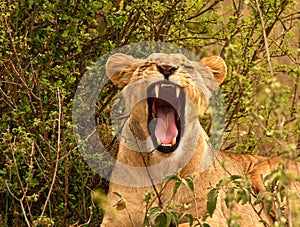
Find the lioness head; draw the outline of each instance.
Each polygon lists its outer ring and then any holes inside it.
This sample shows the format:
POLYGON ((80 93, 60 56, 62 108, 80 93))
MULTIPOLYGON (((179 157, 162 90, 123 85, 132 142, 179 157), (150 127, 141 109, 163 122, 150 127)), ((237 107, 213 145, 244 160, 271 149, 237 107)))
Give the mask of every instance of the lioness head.
POLYGON ((151 55, 146 59, 136 59, 131 56, 123 54, 114 54, 108 60, 106 67, 107 72, 112 82, 125 91, 126 95, 125 99, 127 107, 129 108, 130 116, 128 120, 129 128, 134 137, 143 140, 151 139, 154 149, 164 154, 173 153, 179 147, 183 137, 188 129, 192 133, 193 127, 185 127, 198 121, 197 115, 202 113, 206 110, 211 93, 214 88, 223 82, 226 72, 226 66, 222 58, 215 56, 205 58, 198 62, 188 60, 183 54, 161 54, 156 53, 151 55))

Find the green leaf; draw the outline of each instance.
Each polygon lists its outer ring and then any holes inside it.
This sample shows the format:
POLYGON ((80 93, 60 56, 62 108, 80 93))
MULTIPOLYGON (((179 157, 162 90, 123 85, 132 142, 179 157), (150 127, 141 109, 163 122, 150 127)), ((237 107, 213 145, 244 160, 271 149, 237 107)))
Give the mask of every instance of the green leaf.
POLYGON ((249 191, 244 189, 239 189, 237 193, 237 199, 238 197, 237 201, 238 203, 241 199, 242 202, 242 205, 247 204, 245 203, 251 202, 251 196, 249 191))
POLYGON ((0 172, 1 175, 6 175, 7 173, 6 169, 1 169, 0 172))
POLYGON ((194 221, 194 218, 192 214, 186 214, 185 216, 189 218, 189 225, 192 226, 194 221))
POLYGON ((233 180, 241 179, 244 177, 240 175, 231 175, 230 178, 233 182, 233 180))
POLYGON ((270 192, 263 190, 265 191, 260 191, 258 195, 257 194, 257 198, 255 202, 254 201, 254 205, 256 205, 262 202, 263 197, 270 192))
POLYGON ((176 181, 173 188, 173 195, 176 195, 178 189, 181 183, 180 181, 176 181))
POLYGON ((68 31, 66 29, 61 35, 61 37, 65 38, 68 37, 68 31))
POLYGON ((165 214, 161 214, 157 216, 155 220, 155 227, 164 227, 169 226, 167 218, 165 214))
POLYGON ((268 215, 270 214, 273 206, 273 197, 270 195, 266 197, 264 201, 264 206, 265 210, 268 215))
POLYGON ((185 178, 187 179, 182 179, 182 183, 190 190, 193 192, 194 192, 194 184, 192 179, 190 178, 185 178))
POLYGON ((230 209, 233 207, 235 199, 235 192, 234 188, 229 188, 226 192, 225 202, 226 206, 230 209))
POLYGON ((147 191, 147 192, 144 199, 142 200, 147 203, 148 203, 155 197, 155 193, 152 191, 147 191))
POLYGON ((170 211, 168 211, 168 215, 176 226, 180 225, 179 224, 179 216, 172 210, 170 211))
POLYGON ((284 188, 283 184, 280 188, 279 193, 281 202, 282 201, 284 201, 284 199, 286 196, 285 186, 284 188))
POLYGON ((120 198, 122 198, 122 195, 119 193, 115 191, 113 192, 112 193, 116 195, 120 198))
POLYGON ((231 182, 231 181, 230 177, 225 177, 227 178, 224 178, 221 180, 219 182, 216 186, 216 187, 221 188, 225 186, 226 185, 231 182))
POLYGON ((217 200, 219 192, 217 188, 212 189, 208 194, 207 197, 208 200, 207 201, 207 208, 208 214, 209 214, 211 218, 216 208, 217 200))
POLYGON ((218 184, 216 186, 219 188, 221 188, 232 182, 236 180, 244 178, 240 175, 231 175, 230 177, 226 177, 220 180, 218 184))
POLYGON ((179 175, 180 170, 178 171, 177 171, 171 174, 164 177, 164 180, 168 180, 181 181, 181 177, 179 175))
POLYGON ((156 218, 160 213, 161 215, 161 207, 155 206, 156 207, 152 207, 149 211, 147 215, 148 220, 152 220, 156 218))

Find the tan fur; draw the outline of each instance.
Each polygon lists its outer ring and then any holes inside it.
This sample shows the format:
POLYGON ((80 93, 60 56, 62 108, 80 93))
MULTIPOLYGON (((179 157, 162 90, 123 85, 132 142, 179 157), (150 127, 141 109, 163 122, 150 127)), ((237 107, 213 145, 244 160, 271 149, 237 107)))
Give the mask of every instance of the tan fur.
MULTIPOLYGON (((209 92, 222 83, 226 75, 226 65, 220 57, 215 56, 203 59, 199 62, 191 62, 182 55, 173 55, 153 54, 147 59, 138 59, 122 54, 115 54, 107 62, 107 72, 113 82, 121 88, 132 84, 133 91, 126 98, 127 105, 132 106, 130 116, 123 131, 124 137, 130 131, 137 140, 146 140, 150 137, 147 124, 148 108, 145 100, 134 104, 135 95, 139 95, 146 90, 150 84, 164 79, 163 75, 158 72, 157 66, 161 64, 173 64, 178 67, 177 71, 169 77, 169 80, 183 88, 184 92, 188 95, 197 112, 196 114, 187 104, 186 127, 193 127, 187 129, 181 140, 181 145, 174 153, 164 154, 156 150, 150 153, 133 150, 121 144, 119 148, 118 161, 129 166, 137 167, 154 166, 163 161, 173 158, 169 163, 175 171, 181 166, 182 159, 188 154, 193 154, 180 172, 182 177, 190 174, 194 176, 195 196, 185 186, 180 186, 172 204, 191 204, 190 213, 200 218, 207 213, 206 206, 208 192, 222 179, 231 175, 242 175, 249 176, 252 182, 253 194, 265 189, 263 182, 263 177, 270 173, 282 160, 278 157, 270 158, 248 155, 241 155, 223 152, 219 152, 211 164, 201 171, 200 166, 205 165, 204 161, 213 152, 210 148, 207 135, 200 125, 197 115, 203 113, 207 106, 209 92), (206 87, 200 88, 192 75, 201 77, 206 87), (186 65, 194 67, 184 67, 186 65)), ((119 192, 126 201, 127 209, 116 210, 112 213, 107 212, 104 218, 102 226, 142 226, 146 211, 143 199, 147 191, 153 190, 153 186, 134 187, 124 186, 111 182, 108 195, 110 211, 115 207, 120 198, 111 192, 119 192)), ((227 187, 220 190, 216 209, 212 217, 205 221, 212 226, 225 226, 232 212, 242 217, 237 221, 242 226, 265 226, 260 222, 260 218, 264 219, 271 227, 274 223, 272 217, 267 215, 258 204, 255 208, 259 213, 249 204, 242 205, 238 202, 231 211, 226 207, 224 200, 227 187)), ((161 194, 161 203, 168 203, 171 199, 175 181, 166 181, 154 185, 161 194)), ((112 179, 122 178, 130 180, 137 177, 136 172, 124 171, 117 175, 116 171, 112 173, 112 179)), ((288 170, 297 175, 296 163, 290 163, 288 170)), ((152 206, 156 206, 159 200, 155 200, 152 206)), ((153 171, 151 175, 161 174, 153 171)), ((294 188, 300 185, 293 184, 294 188)))

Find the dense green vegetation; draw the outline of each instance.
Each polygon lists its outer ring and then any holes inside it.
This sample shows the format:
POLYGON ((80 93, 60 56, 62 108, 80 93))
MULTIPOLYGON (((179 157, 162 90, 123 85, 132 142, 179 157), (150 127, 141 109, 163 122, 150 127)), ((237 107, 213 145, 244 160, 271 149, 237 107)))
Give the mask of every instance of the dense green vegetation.
MULTIPOLYGON (((227 110, 226 135, 222 149, 240 153, 252 153, 271 156, 280 154, 294 159, 298 157, 300 147, 299 110, 300 42, 299 29, 300 8, 297 0, 247 0, 243 1, 199 0, 181 1, 177 0, 151 1, 62 0, 58 1, 38 0, 9 0, 0 2, 0 181, 0 226, 99 226, 103 213, 91 199, 92 191, 99 189, 106 190, 108 183, 89 168, 81 156, 74 138, 72 128, 72 105, 77 86, 87 67, 99 57, 120 46, 141 41, 157 41, 170 42, 186 48, 202 57, 213 54, 221 55, 228 64, 228 75, 222 88, 227 110)), ((104 141, 109 145, 114 138, 106 124, 109 120, 109 100, 116 90, 109 83, 96 108, 100 111, 99 131, 104 141)))

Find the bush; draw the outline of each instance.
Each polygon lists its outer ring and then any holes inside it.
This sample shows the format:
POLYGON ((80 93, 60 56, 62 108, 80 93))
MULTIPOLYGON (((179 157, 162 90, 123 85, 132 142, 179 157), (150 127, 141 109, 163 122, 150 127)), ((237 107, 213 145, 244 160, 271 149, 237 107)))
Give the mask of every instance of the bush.
MULTIPOLYGON (((142 40, 171 42, 187 48, 202 57, 213 54, 220 54, 228 64, 228 76, 222 88, 227 105, 227 115, 226 136, 222 149, 238 153, 253 153, 271 156, 281 154, 296 158, 299 151, 299 50, 299 4, 292 0, 260 1, 249 0, 245 1, 181 1, 170 0, 160 1, 82 1, 28 1, 13 0, 0 3, 1 14, 0 21, 0 131, 1 135, 0 146, 0 225, 5 226, 44 226, 99 225, 103 213, 92 203, 91 192, 97 188, 107 189, 107 182, 101 178, 86 164, 77 148, 72 131, 71 115, 73 98, 78 84, 87 67, 100 56, 117 47, 142 40)), ((103 111, 98 115, 105 119, 99 127, 105 131, 109 130, 104 126, 109 120, 110 97, 117 91, 109 86, 100 98, 98 108, 103 111)), ((110 145, 114 135, 104 133, 104 141, 110 145)))

